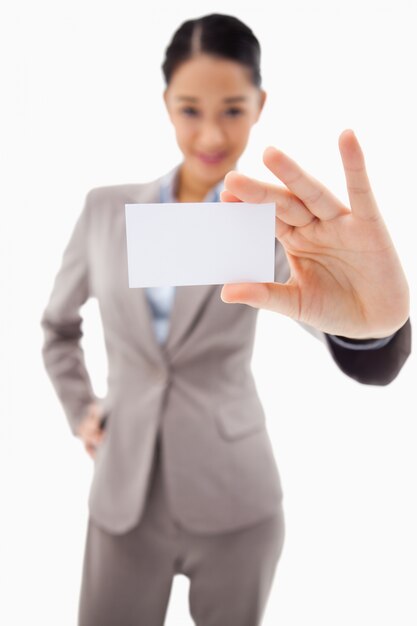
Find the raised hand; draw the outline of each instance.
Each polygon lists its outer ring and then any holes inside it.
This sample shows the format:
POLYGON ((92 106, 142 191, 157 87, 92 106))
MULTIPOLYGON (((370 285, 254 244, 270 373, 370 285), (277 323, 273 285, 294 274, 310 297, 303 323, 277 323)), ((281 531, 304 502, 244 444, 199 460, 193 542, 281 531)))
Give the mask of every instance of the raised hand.
POLYGON ((254 307, 272 310, 304 322, 324 332, 354 338, 376 338, 391 335, 405 323, 409 316, 409 293, 408 284, 392 241, 380 213, 368 180, 363 153, 353 130, 347 129, 339 136, 339 146, 345 173, 350 206, 346 206, 317 180, 307 173, 290 157, 273 147, 266 148, 263 157, 264 163, 287 187, 257 181, 236 171, 227 173, 221 198, 223 202, 240 201, 255 203, 275 202, 276 208, 276 235, 285 250, 292 274, 286 283, 241 283, 224 285, 221 293, 222 301, 244 303, 254 307))

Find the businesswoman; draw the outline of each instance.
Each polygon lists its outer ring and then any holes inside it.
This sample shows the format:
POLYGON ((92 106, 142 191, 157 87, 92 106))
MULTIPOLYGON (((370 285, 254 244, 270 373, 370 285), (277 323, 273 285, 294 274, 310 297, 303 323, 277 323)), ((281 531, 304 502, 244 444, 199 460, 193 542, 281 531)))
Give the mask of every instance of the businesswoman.
MULTIPOLYGON (((265 194, 278 191, 235 172, 227 177, 228 189, 223 189, 224 176, 236 166, 248 142, 250 131, 262 112, 266 94, 261 87, 259 43, 250 29, 235 17, 215 14, 182 23, 168 46, 162 68, 166 82, 164 99, 183 157, 182 162, 153 182, 93 188, 86 196, 84 206, 65 251, 42 322, 45 335, 43 359, 74 434, 80 437, 96 465, 89 500, 89 515, 79 609, 79 626, 163 626, 174 574, 181 573, 190 579, 189 611, 198 626, 255 626, 260 624, 284 542, 285 530, 281 483, 250 366, 258 307, 267 304, 267 300, 215 285, 128 289, 124 203, 181 202, 262 200, 265 194), (94 395, 81 348, 81 306, 90 297, 98 298, 108 356, 108 393, 102 400, 94 395), (220 296, 248 298, 248 303, 229 303, 220 296)), ((298 320, 323 343, 342 370, 362 383, 385 384, 395 377, 410 352, 410 326, 403 304, 398 317, 379 329, 376 337, 357 332, 335 335, 298 320)), ((292 280, 286 249, 276 238, 276 284, 292 280)), ((291 206, 291 219, 305 219, 307 208, 300 202, 291 206)))

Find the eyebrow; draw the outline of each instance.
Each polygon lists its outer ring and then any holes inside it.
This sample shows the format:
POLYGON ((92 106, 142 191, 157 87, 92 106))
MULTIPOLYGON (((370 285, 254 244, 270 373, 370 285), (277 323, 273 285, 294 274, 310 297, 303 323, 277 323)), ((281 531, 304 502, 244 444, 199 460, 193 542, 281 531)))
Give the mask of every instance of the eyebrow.
MULTIPOLYGON (((232 97, 228 97, 223 99, 224 104, 225 103, 231 103, 247 101, 247 97, 245 96, 234 96, 232 97)), ((195 97, 187 96, 177 96, 176 100, 183 100, 191 102, 198 102, 199 99, 195 97)))

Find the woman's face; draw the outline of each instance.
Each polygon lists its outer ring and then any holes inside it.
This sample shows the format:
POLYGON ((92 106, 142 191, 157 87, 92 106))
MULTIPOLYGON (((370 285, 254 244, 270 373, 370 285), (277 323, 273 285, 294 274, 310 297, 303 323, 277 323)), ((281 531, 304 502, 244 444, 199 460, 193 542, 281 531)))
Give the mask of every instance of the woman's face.
POLYGON ((251 128, 258 119, 266 98, 266 93, 250 82, 249 70, 239 63, 203 54, 182 63, 173 74, 169 85, 164 93, 164 100, 171 120, 175 128, 177 142, 184 156, 184 161, 189 173, 207 184, 213 184, 222 179, 229 170, 236 168, 236 163, 246 146, 251 128))

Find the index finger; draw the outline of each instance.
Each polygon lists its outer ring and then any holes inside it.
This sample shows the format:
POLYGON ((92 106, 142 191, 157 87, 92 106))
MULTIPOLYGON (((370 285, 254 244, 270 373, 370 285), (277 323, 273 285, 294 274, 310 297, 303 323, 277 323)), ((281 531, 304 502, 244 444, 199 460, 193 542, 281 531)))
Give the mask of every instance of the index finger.
POLYGON ((287 225, 301 227, 306 225, 315 219, 314 215, 310 212, 300 200, 285 188, 251 178, 237 171, 233 170, 226 174, 224 181, 225 183, 225 189, 222 193, 222 201, 228 201, 227 198, 238 198, 239 200, 251 203, 275 203, 276 209, 276 217, 286 223, 287 225))
POLYGON ((302 169, 295 161, 282 151, 272 146, 265 149, 263 159, 265 164, 271 172, 277 176, 300 200, 313 215, 322 220, 329 220, 349 212, 340 200, 336 197, 319 181, 302 169))

